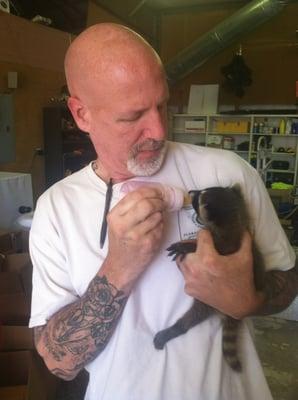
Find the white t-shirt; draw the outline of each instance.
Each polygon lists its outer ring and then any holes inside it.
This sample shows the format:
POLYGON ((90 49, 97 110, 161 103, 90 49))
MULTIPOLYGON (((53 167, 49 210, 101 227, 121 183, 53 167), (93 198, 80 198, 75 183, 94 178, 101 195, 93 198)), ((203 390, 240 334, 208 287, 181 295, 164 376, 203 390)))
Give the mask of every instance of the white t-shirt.
MULTIPOLYGON (((85 399, 92 400, 272 400, 246 321, 240 333, 240 353, 244 371, 238 375, 228 367, 222 357, 222 327, 220 318, 216 315, 191 329, 186 333, 167 343, 164 350, 155 350, 153 343, 154 334, 173 324, 191 305, 193 300, 184 293, 184 280, 179 270, 167 254, 166 248, 172 243, 194 236, 198 229, 192 208, 185 208, 180 211, 166 214, 165 232, 160 251, 140 279, 130 295, 122 315, 110 340, 103 352, 85 367, 91 375, 85 399)), ((32 313, 29 327, 44 325, 51 316, 65 305, 75 301, 84 294, 90 282, 98 271, 106 255, 108 247, 108 237, 102 250, 99 245, 100 230, 107 185, 97 177, 89 165, 80 171, 55 184, 40 197, 36 209, 30 235, 30 249, 34 268, 33 281, 32 313)), ((294 266, 295 256, 280 225, 267 193, 256 171, 232 152, 170 142, 168 152, 163 168, 152 177, 134 179, 145 181, 165 183, 185 190, 200 189, 212 186, 229 186, 236 182, 240 183, 246 199, 251 206, 250 210, 255 240, 264 257, 267 269, 289 269, 294 266)), ((119 201, 121 184, 114 184, 111 208, 119 201)))

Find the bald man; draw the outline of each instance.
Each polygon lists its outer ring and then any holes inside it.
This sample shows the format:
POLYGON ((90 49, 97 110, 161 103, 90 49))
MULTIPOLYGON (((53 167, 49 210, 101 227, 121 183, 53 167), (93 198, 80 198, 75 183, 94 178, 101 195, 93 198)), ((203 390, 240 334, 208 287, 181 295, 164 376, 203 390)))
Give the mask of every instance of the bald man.
POLYGON ((88 166, 52 186, 38 200, 30 236, 30 250, 34 268, 31 325, 34 329, 37 350, 53 373, 65 380, 72 380, 84 367, 91 374, 85 399, 92 400, 217 400, 271 399, 248 327, 243 323, 240 347, 243 369, 241 375, 231 371, 223 359, 221 347, 222 327, 219 313, 167 344, 165 350, 156 350, 153 345, 154 334, 175 322, 192 304, 192 296, 235 318, 242 318, 248 315, 278 312, 289 304, 297 292, 297 273, 294 267, 295 256, 279 223, 265 189, 255 170, 232 152, 183 144, 167 142, 167 103, 169 94, 164 70, 159 57, 145 40, 126 27, 105 23, 91 27, 78 36, 68 49, 65 60, 65 71, 70 94, 68 105, 79 128, 89 134, 99 157, 88 166), (199 229, 191 209, 187 207, 170 213, 157 183, 164 183, 184 190, 201 189, 211 186, 229 186, 236 183, 240 184, 250 209, 255 240, 262 251, 267 270, 267 282, 264 292, 257 292, 253 284, 250 236, 246 235, 240 250, 231 256, 220 256, 215 250, 210 235, 204 231, 199 232, 197 250, 179 263, 179 270, 168 257, 165 250, 171 243, 195 237, 199 229), (121 196, 124 183, 142 180, 140 188, 121 196))

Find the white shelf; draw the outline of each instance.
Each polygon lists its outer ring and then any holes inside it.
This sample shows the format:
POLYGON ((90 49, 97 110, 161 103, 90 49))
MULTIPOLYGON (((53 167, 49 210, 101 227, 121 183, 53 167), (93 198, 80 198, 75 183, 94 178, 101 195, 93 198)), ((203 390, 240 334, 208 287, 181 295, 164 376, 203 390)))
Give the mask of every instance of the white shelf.
POLYGON ((290 157, 296 156, 296 153, 286 152, 270 152, 272 153, 268 153, 272 155, 285 156, 292 156, 290 157))
POLYGON ((230 136, 234 136, 232 135, 239 136, 250 136, 250 135, 249 131, 248 133, 238 132, 218 132, 208 131, 207 134, 212 135, 219 135, 226 136, 224 135, 230 136))
POLYGON ((210 117, 217 116, 217 114, 213 115, 199 115, 195 114, 181 113, 182 114, 175 113, 177 114, 172 114, 173 117, 193 117, 197 119, 202 119, 210 117))
POLYGON ((174 134, 188 134, 203 135, 201 134, 205 135, 207 133, 205 132, 190 131, 180 128, 182 129, 176 128, 173 131, 174 134))
POLYGON ((295 137, 298 138, 298 134, 286 134, 270 133, 252 133, 253 136, 273 136, 279 138, 291 137, 295 137))
POLYGON ((265 178, 268 172, 272 173, 293 174, 293 183, 298 185, 298 134, 289 133, 291 134, 267 133, 263 132, 253 133, 254 124, 263 122, 268 124, 269 129, 278 127, 282 118, 285 122, 289 121, 298 123, 298 114, 290 114, 286 115, 282 114, 224 114, 200 115, 183 113, 185 114, 172 114, 170 130, 173 140, 192 143, 200 141, 207 146, 209 136, 213 135, 222 136, 224 142, 224 137, 233 137, 234 145, 234 149, 228 150, 233 151, 243 157, 249 162, 256 159, 258 153, 252 150, 254 142, 261 136, 269 138, 265 141, 276 149, 280 147, 291 148, 296 151, 292 153, 272 151, 262 155, 266 158, 271 158, 275 160, 279 157, 284 159, 288 158, 291 163, 289 170, 277 169, 267 169, 264 174, 265 178), (200 120, 205 121, 205 131, 201 132, 189 131, 184 128, 185 121, 191 121, 200 120), (237 150, 237 146, 243 142, 248 142, 248 150, 237 150), (238 123, 240 128, 244 130, 248 129, 250 132, 233 132, 237 129, 238 123), (221 128, 227 131, 217 132, 221 128), (231 127, 232 131, 228 131, 231 127))
POLYGON ((297 119, 298 121, 298 114, 245 114, 247 113, 241 114, 228 113, 216 114, 203 114, 197 115, 199 114, 179 113, 175 113, 171 115, 174 117, 185 117, 206 118, 214 118, 216 117, 233 119, 231 118, 252 118, 257 119, 255 120, 262 119, 261 120, 265 118, 270 119, 282 118, 287 119, 297 119))
POLYGON ((268 169, 267 172, 271 172, 282 173, 290 173, 292 174, 296 172, 293 170, 276 169, 268 169))
MULTIPOLYGON (((282 156, 295 157, 296 155, 296 153, 284 152, 268 152, 268 157, 273 156, 282 156)), ((257 152, 255 151, 251 151, 251 155, 254 156, 258 155, 257 154, 257 152)))

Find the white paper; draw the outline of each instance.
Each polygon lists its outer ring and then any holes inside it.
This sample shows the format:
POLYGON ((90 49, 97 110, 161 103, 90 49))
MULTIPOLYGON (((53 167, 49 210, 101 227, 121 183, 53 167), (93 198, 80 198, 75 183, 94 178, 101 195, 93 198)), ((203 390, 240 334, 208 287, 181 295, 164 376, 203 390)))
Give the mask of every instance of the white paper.
POLYGON ((212 84, 210 85, 191 85, 189 97, 188 110, 187 112, 190 114, 207 115, 212 114, 217 114, 218 104, 218 100, 219 84, 212 84))

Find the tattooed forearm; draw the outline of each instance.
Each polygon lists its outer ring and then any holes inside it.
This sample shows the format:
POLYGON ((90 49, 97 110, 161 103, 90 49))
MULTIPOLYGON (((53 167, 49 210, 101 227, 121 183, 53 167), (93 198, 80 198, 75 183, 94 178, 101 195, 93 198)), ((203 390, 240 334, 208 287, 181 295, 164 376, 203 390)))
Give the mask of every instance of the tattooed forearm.
POLYGON ((118 291, 114 286, 107 281, 106 277, 100 277, 96 276, 90 284, 84 296, 76 302, 65 307, 52 317, 44 330, 37 330, 37 336, 40 332, 41 337, 38 341, 39 349, 42 347, 41 355, 44 356, 45 360, 50 359, 48 366, 52 372, 65 379, 74 377, 86 364, 94 359, 104 348, 108 342, 125 305, 127 297, 122 291, 118 291))
POLYGON ((34 328, 34 343, 37 348, 37 346, 39 341, 41 337, 41 335, 45 327, 46 326, 39 326, 34 328))
POLYGON ((298 294, 298 267, 297 265, 289 271, 270 271, 265 274, 265 286, 263 290, 265 297, 265 301, 263 307, 259 310, 258 314, 263 315, 274 314, 280 312, 289 306, 298 294))

